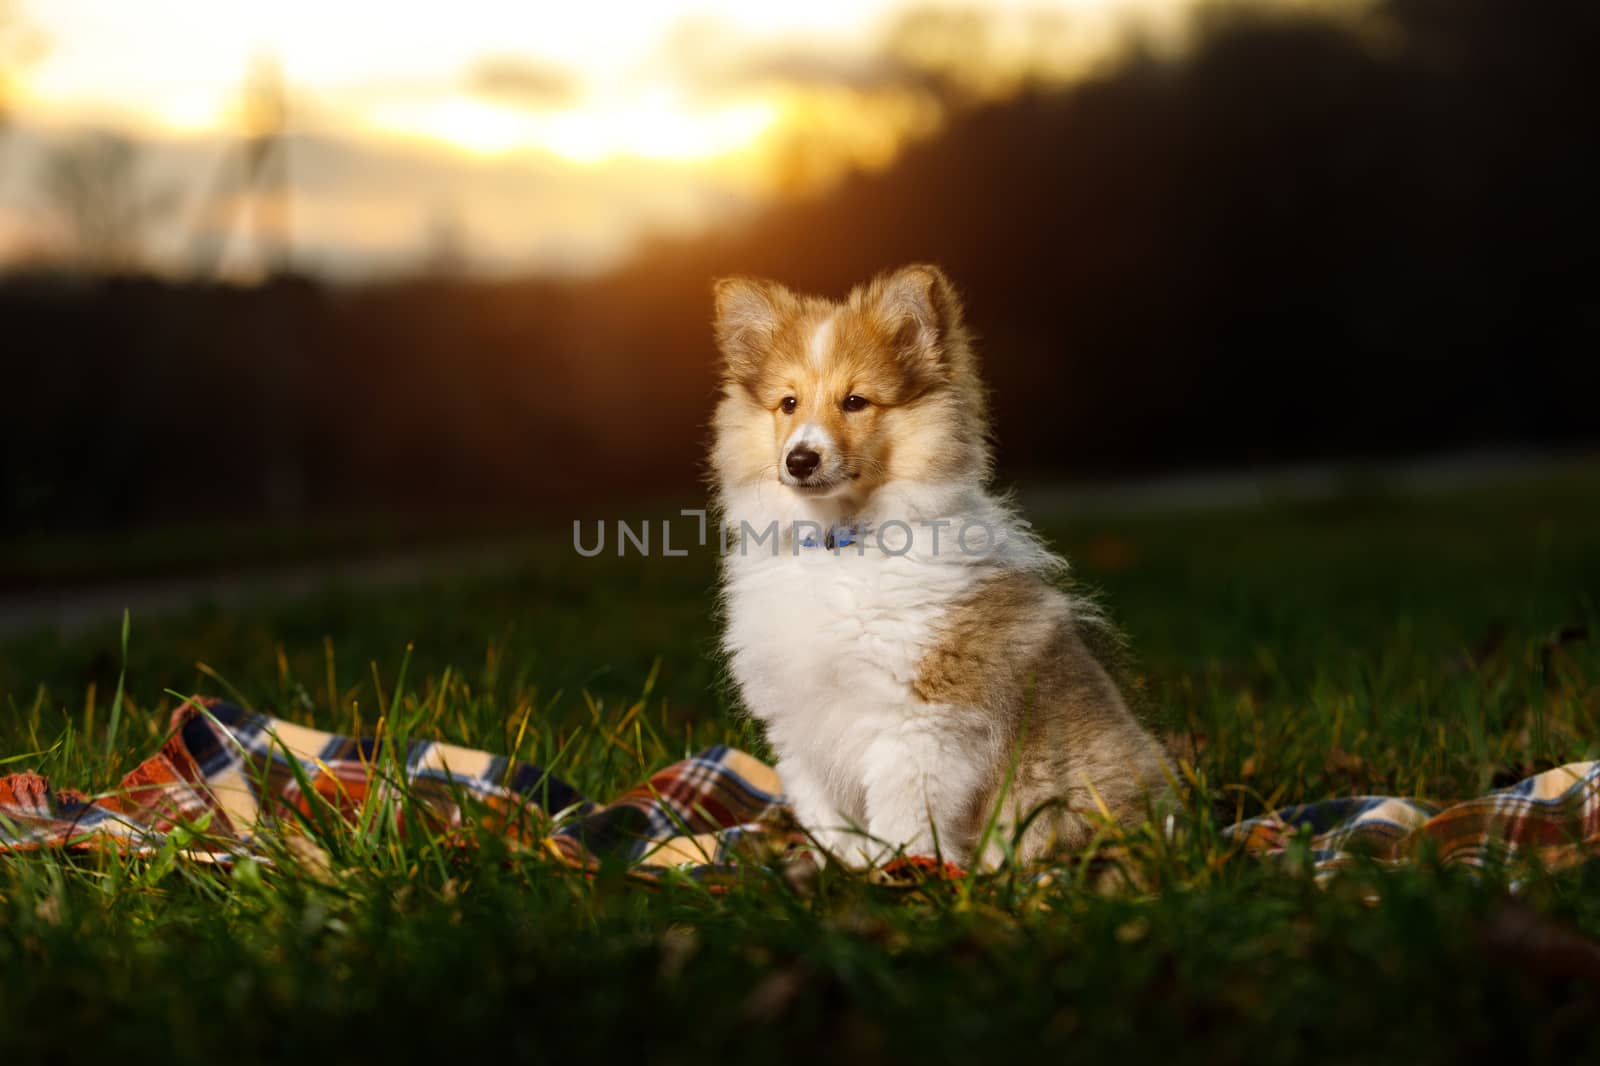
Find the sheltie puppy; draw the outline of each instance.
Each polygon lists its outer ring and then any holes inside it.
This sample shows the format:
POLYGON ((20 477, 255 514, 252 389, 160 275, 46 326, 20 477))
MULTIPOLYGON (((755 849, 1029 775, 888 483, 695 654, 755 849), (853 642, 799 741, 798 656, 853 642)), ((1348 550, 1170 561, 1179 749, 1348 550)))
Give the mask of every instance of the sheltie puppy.
POLYGON ((764 727, 795 815, 831 856, 850 865, 876 864, 899 852, 993 866, 1012 843, 1021 862, 1085 845, 1106 820, 1137 821, 1170 780, 1161 746, 1131 715, 1116 686, 1082 640, 1093 615, 1056 586, 1066 565, 1032 537, 1027 525, 989 491, 991 455, 985 393, 956 292, 938 267, 913 264, 854 289, 843 302, 793 294, 774 282, 730 277, 715 286, 715 339, 725 359, 711 461, 723 540, 724 651, 746 707, 764 727))

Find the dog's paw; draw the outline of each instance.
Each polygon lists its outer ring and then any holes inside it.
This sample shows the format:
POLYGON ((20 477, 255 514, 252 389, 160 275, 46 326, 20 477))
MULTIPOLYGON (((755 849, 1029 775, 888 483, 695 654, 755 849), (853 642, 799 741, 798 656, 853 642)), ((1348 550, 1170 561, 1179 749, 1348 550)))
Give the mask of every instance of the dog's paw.
POLYGON ((933 856, 921 855, 902 855, 894 858, 874 872, 880 883, 897 886, 914 885, 930 881, 947 881, 963 879, 967 876, 967 871, 959 865, 948 860, 942 861, 933 856))

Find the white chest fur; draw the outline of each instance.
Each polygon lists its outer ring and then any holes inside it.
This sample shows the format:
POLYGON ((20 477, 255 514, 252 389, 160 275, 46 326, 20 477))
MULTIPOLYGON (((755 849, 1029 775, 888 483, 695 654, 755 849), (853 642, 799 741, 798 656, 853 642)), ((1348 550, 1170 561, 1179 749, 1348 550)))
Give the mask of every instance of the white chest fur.
MULTIPOLYGON (((884 737, 925 728, 928 709, 911 692, 920 662, 937 637, 937 626, 952 604, 970 588, 980 568, 912 557, 890 557, 869 549, 863 557, 847 547, 837 555, 824 549, 729 559, 725 577, 727 624, 725 647, 748 708, 764 724, 784 770, 811 778, 841 815, 864 819, 865 781, 872 772, 870 754, 884 737)), ((807 782, 785 780, 792 793, 805 790, 807 782)))

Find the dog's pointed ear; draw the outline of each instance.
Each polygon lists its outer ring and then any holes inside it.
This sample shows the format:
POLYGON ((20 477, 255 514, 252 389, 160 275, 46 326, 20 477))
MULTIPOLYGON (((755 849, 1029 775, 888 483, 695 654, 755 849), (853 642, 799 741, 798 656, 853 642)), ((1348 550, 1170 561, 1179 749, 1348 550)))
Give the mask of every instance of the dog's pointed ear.
POLYGON ((940 268, 930 264, 914 264, 902 268, 877 280, 869 287, 868 302, 872 311, 889 335, 891 347, 897 358, 910 369, 935 375, 949 368, 949 360, 962 331, 962 308, 954 287, 940 268))
POLYGON ((770 281, 737 276, 718 279, 713 286, 715 311, 714 330, 716 342, 735 378, 745 379, 757 372, 765 359, 780 322, 783 309, 794 298, 782 286, 770 281))

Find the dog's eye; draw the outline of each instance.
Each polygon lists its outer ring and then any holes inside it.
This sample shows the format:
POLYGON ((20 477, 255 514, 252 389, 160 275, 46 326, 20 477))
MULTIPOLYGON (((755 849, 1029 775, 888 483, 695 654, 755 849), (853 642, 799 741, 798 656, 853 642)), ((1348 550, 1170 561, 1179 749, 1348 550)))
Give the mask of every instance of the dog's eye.
POLYGON ((783 398, 780 404, 781 411, 785 414, 793 414, 797 408, 797 399, 792 396, 783 398))
POLYGON ((870 405, 870 401, 860 395, 852 394, 845 398, 842 404, 843 409, 848 412, 854 412, 862 410, 870 405))

